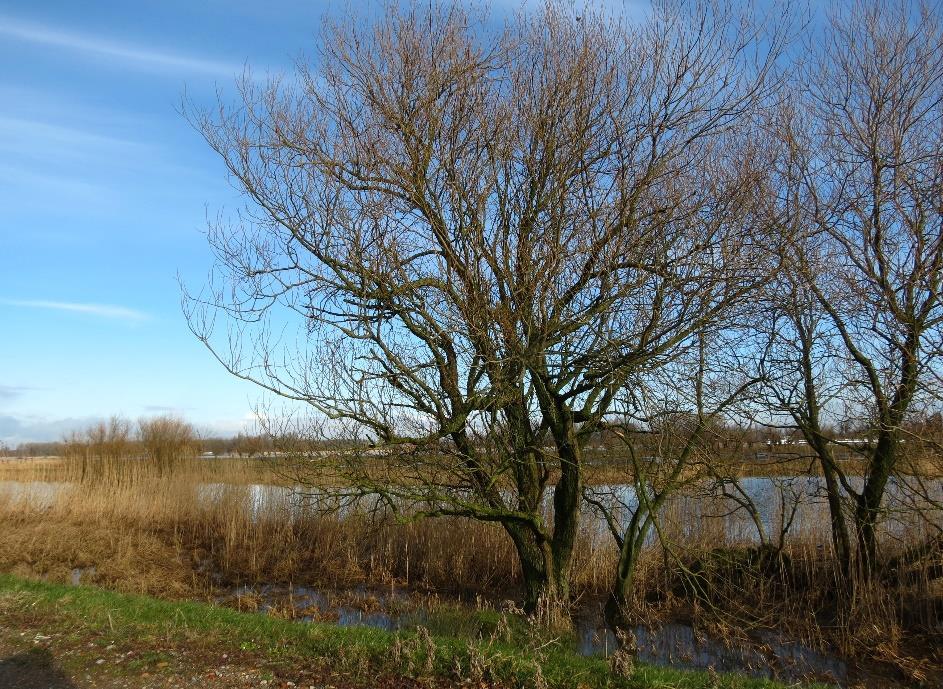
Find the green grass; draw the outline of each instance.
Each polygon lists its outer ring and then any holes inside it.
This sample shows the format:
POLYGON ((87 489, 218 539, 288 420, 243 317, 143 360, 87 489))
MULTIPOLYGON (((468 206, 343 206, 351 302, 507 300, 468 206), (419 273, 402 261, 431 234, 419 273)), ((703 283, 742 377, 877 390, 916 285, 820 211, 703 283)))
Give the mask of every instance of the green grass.
MULTIPOLYGON (((111 639, 135 644, 146 651, 137 658, 146 666, 159 664, 160 652, 147 654, 148 644, 175 643, 245 654, 273 668, 287 668, 303 663, 305 667, 320 664, 348 672, 353 676, 369 677, 370 673, 444 680, 474 678, 508 687, 547 687, 564 689, 629 688, 687 688, 774 689, 786 686, 779 683, 731 674, 713 675, 638 664, 630 677, 614 677, 605 659, 581 657, 565 644, 548 642, 542 637, 527 643, 514 628, 504 638, 513 642, 493 638, 475 639, 430 635, 423 630, 393 633, 366 627, 340 627, 328 624, 295 622, 201 603, 165 601, 86 587, 73 587, 26 580, 0 574, 0 614, 22 614, 68 634, 80 634, 82 630, 104 630, 111 639)), ((455 620, 456 629, 478 627, 455 620)), ((445 631, 442 622, 432 625, 436 632, 445 631)))

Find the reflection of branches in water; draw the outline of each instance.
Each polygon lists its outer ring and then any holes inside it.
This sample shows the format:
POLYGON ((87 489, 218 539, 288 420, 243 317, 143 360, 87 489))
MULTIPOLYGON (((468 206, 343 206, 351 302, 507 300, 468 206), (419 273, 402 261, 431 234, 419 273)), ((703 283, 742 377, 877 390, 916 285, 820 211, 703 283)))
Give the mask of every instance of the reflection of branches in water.
POLYGON ((900 496, 901 505, 909 512, 922 518, 924 526, 939 534, 943 534, 943 444, 939 437, 941 432, 933 423, 930 428, 907 429, 906 438, 906 445, 908 452, 906 460, 895 474, 896 482, 905 489, 900 496))
POLYGON ((943 482, 938 479, 929 479, 919 474, 908 475, 902 474, 897 477, 900 484, 907 488, 903 498, 903 502, 909 514, 918 515, 922 520, 925 526, 943 535, 943 482))
POLYGON ((775 509, 769 509, 768 519, 771 526, 774 514, 778 516, 778 528, 774 539, 770 534, 757 501, 745 486, 741 478, 734 476, 715 476, 713 481, 708 484, 708 495, 713 496, 721 496, 730 502, 728 509, 718 514, 705 515, 714 518, 725 518, 743 512, 747 514, 756 530, 760 544, 774 546, 780 551, 784 548, 786 539, 797 517, 800 507, 807 495, 807 491, 800 483, 808 484, 808 477, 803 476, 783 477, 774 476, 766 479, 776 497, 775 509))

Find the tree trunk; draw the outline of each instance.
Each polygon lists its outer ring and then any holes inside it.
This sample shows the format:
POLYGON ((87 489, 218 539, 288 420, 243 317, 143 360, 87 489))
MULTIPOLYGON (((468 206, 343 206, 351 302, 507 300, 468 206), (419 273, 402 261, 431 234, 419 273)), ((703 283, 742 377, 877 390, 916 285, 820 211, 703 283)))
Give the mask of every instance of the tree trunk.
POLYGON ((613 587, 607 599, 604 612, 607 625, 618 636, 618 630, 631 630, 634 625, 627 613, 634 587, 634 580, 641 548, 635 545, 636 538, 628 538, 617 565, 613 587))
POLYGON ((817 379, 813 365, 814 342, 811 332, 802 327, 798 322, 802 355, 802 367, 806 407, 806 416, 798 415, 796 421, 803 435, 818 456, 826 483, 827 500, 830 514, 832 539, 841 577, 847 585, 851 583, 852 546, 842 507, 841 487, 833 453, 822 431, 820 420, 820 409, 816 385, 817 379))
POLYGON ((847 583, 851 577, 852 549, 848 528, 842 508, 841 489, 831 457, 831 453, 826 448, 824 455, 822 451, 818 451, 826 485, 826 495, 830 514, 832 539, 841 578, 847 583))
POLYGON ((631 631, 635 623, 628 617, 627 613, 635 583, 635 576, 643 546, 653 524, 652 514, 640 505, 633 514, 620 545, 620 550, 613 587, 607 599, 604 612, 607 625, 619 637, 618 631, 631 631))
POLYGON ((542 600, 559 600, 558 582, 559 578, 555 575, 553 553, 547 538, 535 529, 530 527, 506 523, 504 526, 516 548, 521 568, 524 590, 523 608, 525 613, 530 614, 536 612, 542 600))
POLYGON ((859 570, 865 580, 871 580, 875 574, 877 557, 876 529, 880 516, 881 505, 890 473, 896 458, 896 439, 891 432, 882 431, 877 442, 863 489, 856 501, 854 516, 856 533, 858 544, 858 558, 859 570))
POLYGON ((559 448, 561 456, 561 475, 553 493, 554 516, 554 529, 551 544, 553 563, 553 581, 556 595, 562 602, 569 597, 569 577, 578 530, 582 501, 582 477, 579 450, 571 431, 568 439, 574 441, 559 448))

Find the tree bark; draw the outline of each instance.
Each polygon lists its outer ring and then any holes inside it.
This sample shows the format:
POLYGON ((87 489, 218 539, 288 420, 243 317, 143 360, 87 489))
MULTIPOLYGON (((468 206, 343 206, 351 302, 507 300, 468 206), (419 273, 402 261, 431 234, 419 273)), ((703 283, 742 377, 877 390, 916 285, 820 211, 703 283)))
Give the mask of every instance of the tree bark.
POLYGON ((559 578, 554 571, 554 557, 548 539, 535 529, 506 522, 504 526, 516 548, 521 567, 524 591, 523 608, 525 613, 530 614, 536 612, 542 600, 559 600, 558 582, 559 578))
POLYGON ((635 582, 635 577, 642 547, 651 527, 652 521, 650 517, 640 520, 641 507, 634 516, 620 550, 620 557, 617 564, 614 584, 607 599, 604 612, 607 625, 614 632, 621 630, 630 630, 634 626, 633 621, 627 615, 635 582))
POLYGON ((876 528, 880 518, 880 509, 891 471, 896 459, 896 439, 890 431, 882 431, 878 439, 866 478, 864 488, 857 498, 855 506, 855 526, 858 545, 858 560, 859 570, 866 581, 873 578, 876 570, 877 558, 876 528))
POLYGON ((553 565, 553 582, 555 595, 564 601, 569 595, 569 577, 578 530, 582 501, 582 477, 580 452, 571 427, 567 437, 567 442, 559 449, 561 457, 561 475, 553 494, 554 514, 554 530, 551 546, 553 565))

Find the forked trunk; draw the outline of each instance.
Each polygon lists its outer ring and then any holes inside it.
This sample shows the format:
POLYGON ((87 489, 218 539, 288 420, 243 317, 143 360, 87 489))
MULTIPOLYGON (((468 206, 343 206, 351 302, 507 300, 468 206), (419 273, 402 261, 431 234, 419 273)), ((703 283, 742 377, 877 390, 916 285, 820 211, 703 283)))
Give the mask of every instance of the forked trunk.
POLYGON ((512 539, 520 561, 524 592, 523 608, 526 614, 534 614, 543 606, 548 610, 562 607, 569 601, 569 568, 572 557, 572 544, 549 537, 532 527, 506 523, 504 527, 512 539))
POLYGON ((622 540, 613 586, 607 599, 604 612, 607 625, 616 635, 620 639, 619 631, 630 632, 635 625, 628 613, 635 584, 635 579, 644 543, 652 527, 652 519, 647 510, 640 507, 635 511, 622 540))

